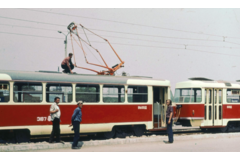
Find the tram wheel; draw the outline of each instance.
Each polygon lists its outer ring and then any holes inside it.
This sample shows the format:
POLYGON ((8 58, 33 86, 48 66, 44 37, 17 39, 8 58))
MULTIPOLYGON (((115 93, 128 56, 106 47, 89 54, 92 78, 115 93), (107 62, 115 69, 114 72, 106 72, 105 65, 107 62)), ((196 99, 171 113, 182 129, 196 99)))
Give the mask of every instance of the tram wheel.
POLYGON ((228 124, 227 126, 223 128, 219 128, 220 131, 223 132, 227 132, 228 130, 228 124))
POLYGON ((134 134, 138 137, 142 136, 144 134, 144 130, 145 132, 144 126, 138 125, 140 126, 136 125, 133 127, 134 134))
POLYGON ((203 132, 207 132, 207 129, 205 128, 201 128, 202 133, 203 132))
POLYGON ((111 132, 107 132, 103 133, 104 137, 108 139, 113 138, 115 134, 115 131, 116 133, 114 126, 111 132))
POLYGON ((16 141, 19 143, 29 142, 30 138, 30 131, 28 130, 17 130, 15 131, 16 141))

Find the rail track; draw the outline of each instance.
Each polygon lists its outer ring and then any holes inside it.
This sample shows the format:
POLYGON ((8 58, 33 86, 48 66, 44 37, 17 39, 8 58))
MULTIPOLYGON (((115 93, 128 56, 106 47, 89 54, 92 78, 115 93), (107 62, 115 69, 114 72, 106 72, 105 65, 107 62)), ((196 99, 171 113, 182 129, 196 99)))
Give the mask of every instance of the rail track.
MULTIPOLYGON (((221 131, 217 130, 211 130, 203 131, 199 128, 176 128, 178 129, 173 129, 174 136, 190 135, 205 134, 211 134, 222 133, 221 131)), ((100 133, 98 134, 91 134, 85 135, 87 134, 81 134, 79 140, 82 141, 89 141, 102 140, 106 140, 102 134, 100 133)), ((49 140, 49 135, 44 135, 40 136, 31 136, 30 141, 27 143, 35 143, 48 142, 49 140)), ((162 136, 160 135, 164 136, 167 135, 166 131, 159 131, 151 132, 147 131, 140 137, 162 136)), ((135 134, 131 133, 118 134, 117 133, 113 139, 117 139, 132 138, 137 137, 133 135, 135 134)), ((72 142, 73 140, 74 134, 62 134, 61 136, 61 140, 65 142, 72 142)), ((0 145, 17 144, 19 144, 13 141, 7 141, 7 143, 2 143, 0 140, 0 145)), ((239 129, 237 130, 230 130, 227 132, 238 132, 240 131, 239 129)))
MULTIPOLYGON (((174 131, 173 129, 174 135, 184 135, 199 134, 203 134, 206 132, 202 132, 201 129, 174 129, 174 131)), ((80 141, 87 141, 102 140, 106 140, 103 135, 99 134, 92 134, 88 135, 80 135, 80 141)), ((37 143, 38 142, 44 142, 44 141, 48 142, 49 140, 49 136, 31 136, 31 137, 30 141, 33 142, 37 143)), ((165 135, 167 134, 166 131, 160 131, 158 132, 145 132, 143 136, 146 137, 148 137, 156 135, 165 135)), ((66 135, 61 135, 61 140, 63 140, 65 142, 72 142, 74 136, 73 134, 70 134, 66 135)), ((123 135, 117 135, 112 139, 120 138, 133 137, 137 137, 132 133, 126 133, 123 135)))

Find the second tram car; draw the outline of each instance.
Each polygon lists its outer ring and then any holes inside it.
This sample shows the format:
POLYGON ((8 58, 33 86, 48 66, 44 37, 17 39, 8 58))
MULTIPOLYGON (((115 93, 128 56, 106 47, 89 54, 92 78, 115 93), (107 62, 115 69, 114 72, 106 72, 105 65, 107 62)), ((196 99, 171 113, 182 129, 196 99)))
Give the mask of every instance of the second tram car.
POLYGON ((178 119, 178 123, 180 123, 184 126, 199 126, 203 130, 219 129, 219 130, 224 132, 230 129, 240 129, 240 83, 232 83, 224 81, 215 81, 210 79, 204 78, 190 78, 189 81, 180 82, 176 84, 174 100, 178 108, 176 112, 180 112, 180 115, 178 119))
POLYGON ((49 135, 52 129, 52 125, 49 110, 51 105, 54 101, 55 96, 60 97, 61 123, 60 121, 61 134, 68 134, 74 132, 68 127, 71 122, 71 117, 75 108, 77 107, 76 102, 80 100, 84 101, 84 105, 82 111, 83 115, 80 130, 80 134, 97 133, 103 133, 106 138, 112 138, 117 132, 127 130, 132 130, 137 136, 141 136, 146 129, 152 131, 166 129, 165 116, 166 107, 162 106, 164 102, 172 97, 170 87, 170 82, 167 80, 160 80, 147 77, 94 75, 72 74, 65 74, 58 72, 36 72, 14 71, 0 71, 0 133, 3 137, 7 134, 12 133, 18 141, 28 141, 31 135, 49 135))

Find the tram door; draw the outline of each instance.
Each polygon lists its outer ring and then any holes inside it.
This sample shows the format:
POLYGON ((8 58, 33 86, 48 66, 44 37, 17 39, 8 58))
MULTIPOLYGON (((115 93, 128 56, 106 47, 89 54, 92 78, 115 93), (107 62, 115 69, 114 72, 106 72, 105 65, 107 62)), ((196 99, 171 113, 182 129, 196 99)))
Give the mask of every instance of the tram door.
POLYGON ((215 126, 222 125, 222 89, 218 89, 214 88, 215 89, 205 89, 205 109, 204 126, 215 126))
POLYGON ((213 114, 214 112, 213 118, 214 116, 213 122, 214 126, 222 125, 223 124, 222 119, 222 96, 223 98, 222 93, 222 89, 214 89, 214 105, 213 112, 214 110, 213 114))
POLYGON ((165 87, 153 87, 153 126, 154 124, 153 128, 157 128, 166 127, 166 117, 165 112, 166 112, 163 104, 165 103, 167 95, 167 88, 165 87))

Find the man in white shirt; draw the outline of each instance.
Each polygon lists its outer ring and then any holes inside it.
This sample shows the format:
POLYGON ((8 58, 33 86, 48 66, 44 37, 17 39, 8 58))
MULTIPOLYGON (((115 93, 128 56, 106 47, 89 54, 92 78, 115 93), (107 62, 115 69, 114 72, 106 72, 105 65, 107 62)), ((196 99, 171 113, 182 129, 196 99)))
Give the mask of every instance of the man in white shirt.
POLYGON ((56 142, 63 142, 61 141, 60 140, 60 118, 61 114, 60 109, 58 105, 60 101, 60 98, 59 97, 55 97, 54 102, 51 106, 50 108, 51 120, 53 124, 52 133, 51 132, 49 143, 53 143, 54 136, 56 135, 56 142))

